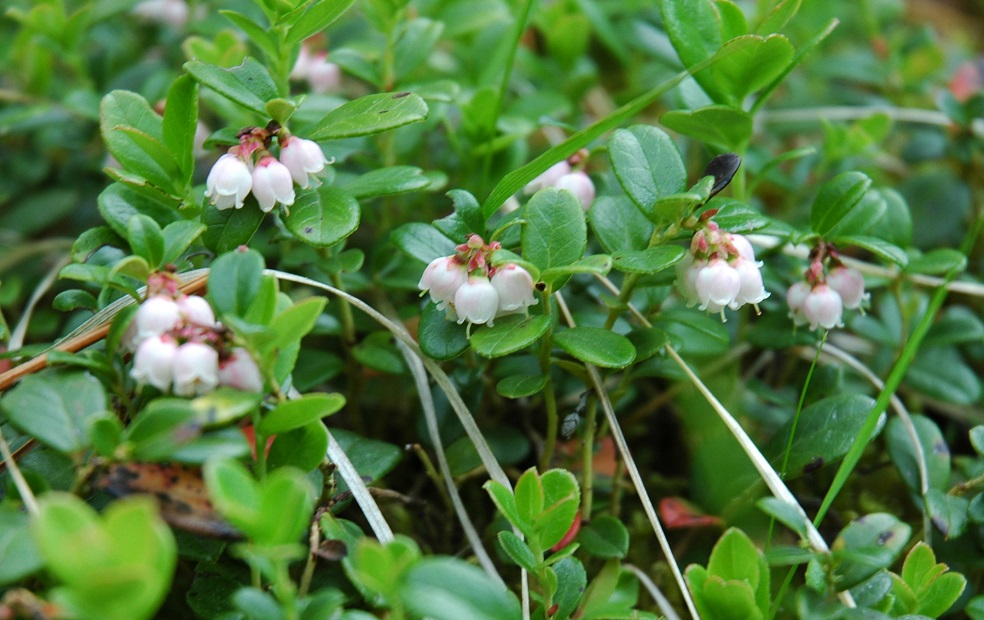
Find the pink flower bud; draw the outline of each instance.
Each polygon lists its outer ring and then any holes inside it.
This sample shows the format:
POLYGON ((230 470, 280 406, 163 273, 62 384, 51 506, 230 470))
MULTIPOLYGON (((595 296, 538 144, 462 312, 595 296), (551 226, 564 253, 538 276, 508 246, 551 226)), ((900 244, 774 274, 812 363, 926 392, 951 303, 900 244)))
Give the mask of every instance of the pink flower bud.
POLYGON ((803 316, 809 322, 811 330, 819 327, 830 329, 844 325, 841 321, 843 308, 842 300, 839 294, 826 284, 817 284, 807 296, 803 302, 803 316))
POLYGON ((438 304, 438 309, 443 309, 454 301, 455 294, 459 287, 467 281, 468 277, 464 265, 460 264, 451 256, 434 259, 425 270, 418 284, 418 288, 425 292, 430 292, 431 299, 438 304))
POLYGON ((227 152, 218 159, 210 171, 206 181, 207 188, 205 195, 216 208, 222 210, 234 207, 242 208, 245 198, 252 188, 253 178, 247 162, 238 156, 227 152))
POLYGON ((159 336, 177 327, 182 318, 179 306, 173 299, 165 295, 157 295, 143 301, 135 314, 133 324, 136 328, 130 343, 133 348, 146 339, 155 336, 159 336))
POLYGON ((812 291, 811 287, 805 280, 799 280, 788 288, 786 296, 786 300, 790 310, 788 315, 793 321, 795 325, 804 325, 810 322, 804 317, 803 309, 803 305, 807 297, 812 291))
POLYGON ((454 297, 454 308, 458 317, 457 323, 461 324, 466 321, 473 324, 480 324, 487 323, 491 326, 499 306, 499 296, 497 291, 486 276, 471 276, 457 290, 454 297))
POLYGON ((556 188, 570 191, 578 199, 585 211, 589 209, 595 197, 595 188, 589 176, 584 171, 576 171, 563 176, 554 184, 556 188))
POLYGON ((178 349, 177 344, 168 336, 155 335, 142 341, 136 351, 134 358, 134 364, 130 374, 132 378, 142 384, 148 383, 162 391, 166 391, 170 389, 174 373, 174 362, 178 349))
POLYGON ((228 359, 221 362, 218 371, 218 380, 220 385, 229 386, 240 390, 254 392, 262 392, 264 384, 263 379, 257 364, 245 348, 234 348, 228 359))
POLYGON ((261 158, 253 170, 252 183, 252 190, 262 211, 266 213, 270 212, 278 202, 286 206, 293 205, 295 198, 291 173, 286 166, 270 155, 261 158))
POLYGON ((736 309, 745 304, 755 305, 769 297, 770 293, 765 290, 759 264, 742 256, 740 256, 731 263, 740 278, 740 289, 733 303, 729 304, 732 309, 736 309))
POLYGON ((539 302, 534 296, 534 290, 532 277, 525 269, 515 264, 505 264, 497 268, 491 279, 491 283, 498 295, 498 313, 507 313, 522 310, 539 302))
POLYGON ((570 165, 565 159, 563 161, 556 163, 527 184, 524 188, 524 193, 528 195, 548 187, 553 187, 561 177, 570 173, 571 169, 570 165))
POLYGON ((181 396, 191 396, 200 395, 213 391, 218 384, 218 355, 215 349, 205 344, 193 342, 189 342, 178 347, 174 360, 174 393, 181 396))
POLYGON ((711 312, 718 312, 735 300, 741 289, 741 279, 737 271, 721 258, 714 258, 698 271, 694 284, 701 310, 707 310, 711 312))
POLYGON ((826 278, 826 283, 841 296, 844 309, 857 309, 870 295, 865 293, 865 284, 863 274, 856 269, 841 265, 831 269, 826 278))
POLYGON ((205 298, 195 295, 182 295, 176 302, 182 317, 186 322, 197 326, 206 327, 214 327, 216 324, 214 313, 209 303, 205 298))
POLYGON ((324 169, 328 162, 320 146, 313 141, 290 136, 281 142, 280 160, 289 171, 293 179, 300 187, 306 189, 311 185, 311 176, 320 172, 324 169))

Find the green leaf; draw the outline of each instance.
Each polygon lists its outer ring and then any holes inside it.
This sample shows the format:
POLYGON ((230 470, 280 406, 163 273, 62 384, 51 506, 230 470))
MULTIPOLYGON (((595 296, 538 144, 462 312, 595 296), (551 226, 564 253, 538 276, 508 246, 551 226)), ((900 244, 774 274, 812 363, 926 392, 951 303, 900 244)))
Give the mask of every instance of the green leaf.
POLYGON ((163 143, 174 157, 180 176, 180 186, 186 186, 191 182, 194 171, 194 139, 198 125, 198 84, 189 76, 183 75, 174 81, 168 92, 162 123, 163 143))
POLYGON ((925 509, 933 523, 944 536, 948 540, 959 538, 966 531, 967 521, 967 512, 970 501, 965 498, 948 494, 938 489, 930 489, 925 496, 926 504, 925 509))
POLYGON ((483 486, 501 514, 508 520, 511 525, 516 527, 521 530, 528 529, 528 525, 521 519, 517 510, 515 498, 511 489, 496 481, 488 480, 483 486))
POLYGON ((901 577, 912 590, 919 604, 913 611, 932 618, 939 617, 955 603, 966 586, 966 578, 957 573, 949 572, 949 568, 946 564, 938 563, 931 547, 924 542, 920 542, 910 550, 904 563, 901 577))
MULTIPOLYGON (((828 464, 844 457, 861 429, 874 404, 871 398, 858 394, 840 394, 820 401, 806 408, 801 412, 796 426, 786 471, 789 477, 800 475, 806 469, 828 464)), ((776 432, 763 451, 776 467, 782 463, 794 421, 791 419, 776 432)))
MULTIPOLYGON (((403 449, 390 443, 365 437, 355 433, 341 429, 333 429, 332 434, 338 443, 348 455, 354 466, 361 476, 370 483, 374 482, 394 469, 399 463, 403 454, 403 449)), ((342 480, 339 485, 339 489, 348 489, 342 480)))
POLYGON ((653 326, 662 329, 670 338, 675 349, 682 354, 695 355, 715 355, 725 352, 730 346, 730 338, 728 332, 718 318, 687 309, 675 309, 661 312, 658 318, 653 322, 653 326))
POLYGON ((843 172, 822 185, 812 205, 810 216, 810 222, 814 231, 824 237, 833 232, 847 233, 851 231, 841 228, 841 222, 851 216, 853 211, 867 191, 871 184, 871 179, 861 172, 843 172))
POLYGON ((557 587, 553 599, 557 605, 557 611, 551 616, 551 620, 566 620, 575 610, 578 604, 584 595, 587 585, 586 573, 582 564, 578 559, 571 557, 565 557, 551 567, 557 576, 557 587))
POLYGON ((521 616, 519 604, 514 595, 494 582, 479 568, 458 559, 429 557, 420 560, 410 568, 400 585, 400 598, 411 612, 417 616, 443 620, 519 620, 521 616))
POLYGON ((106 410, 109 405, 103 385, 94 377, 84 372, 60 372, 44 371, 26 377, 3 397, 0 403, 9 421, 15 428, 36 438, 42 443, 62 453, 70 454, 80 452, 90 446, 87 432, 88 418, 106 410))
POLYGON ((105 457, 111 457, 122 442, 123 427, 118 417, 109 413, 106 413, 89 418, 87 433, 94 450, 99 455, 105 457))
POLYGON ((834 575, 838 591, 852 587, 868 578, 876 572, 891 565, 894 559, 908 541, 911 534, 911 527, 894 516, 886 513, 875 513, 866 515, 853 521, 844 528, 831 546, 835 563, 834 575))
POLYGON ((0 557, 5 558, 0 564, 0 585, 12 584, 38 571, 44 566, 44 562, 29 533, 30 520, 27 514, 3 509, 0 513, 0 557))
POLYGON ((514 493, 517 514, 521 520, 519 526, 521 530, 527 533, 531 531, 530 527, 535 524, 544 510, 544 490, 540 477, 535 468, 530 468, 524 472, 516 482, 514 493))
POLYGON ((71 254, 73 262, 82 263, 86 262, 99 248, 106 246, 110 246, 118 248, 124 248, 124 241, 112 228, 105 226, 97 226, 85 230, 75 241, 72 246, 71 254))
POLYGON ((682 246, 667 245, 665 246, 656 246, 640 251, 634 250, 614 252, 612 256, 613 268, 627 273, 650 274, 657 273, 678 263, 686 254, 686 250, 682 246))
POLYGON ((158 269, 162 264, 165 241, 161 227, 150 217, 141 214, 137 214, 129 219, 127 238, 135 254, 145 259, 152 269, 158 269))
POLYGON ((124 238, 128 236, 128 224, 130 219, 137 214, 142 214, 150 217, 161 226, 165 226, 179 219, 176 210, 178 203, 158 193, 139 190, 121 183, 113 183, 100 194, 97 200, 98 208, 102 216, 117 235, 124 238))
POLYGON ((908 385, 933 397, 949 402, 969 405, 975 402, 981 397, 982 391, 981 379, 973 369, 968 366, 959 350, 952 346, 939 346, 920 350, 905 379, 908 385))
POLYGON ((535 571, 537 561, 532 552, 525 542, 511 531, 507 530, 503 530, 498 533, 498 540, 503 549, 513 562, 531 572, 535 571))
POLYGON ((269 59, 274 59, 279 56, 279 52, 276 39, 272 35, 271 30, 255 21, 246 15, 230 10, 220 10, 219 13, 225 17, 242 30, 253 43, 262 50, 265 56, 269 59))
POLYGON ((802 538, 806 540, 807 534, 807 521, 805 515, 795 506, 789 503, 776 497, 766 497, 757 501, 756 504, 759 508, 780 522, 788 527, 802 538))
POLYGON ((92 294, 86 291, 78 289, 64 290, 56 296, 52 302, 52 307, 62 312, 69 312, 78 309, 83 309, 95 312, 98 310, 98 302, 92 294))
POLYGON ((592 255, 580 259, 568 265, 558 267, 554 267, 543 270, 539 275, 538 280, 552 286, 558 281, 575 274, 590 274, 605 275, 612 269, 612 257, 605 255, 592 255))
POLYGON ((370 171, 341 186, 349 193, 357 199, 394 195, 410 192, 425 188, 430 185, 430 179, 424 175, 422 169, 412 166, 391 166, 370 171))
POLYGON ((257 393, 244 391, 229 387, 222 387, 193 399, 189 403, 195 414, 197 421, 206 429, 221 427, 239 420, 255 411, 263 399, 263 395, 257 393))
POLYGON ((710 57, 718 51, 722 44, 720 16, 713 3, 708 0, 660 0, 659 5, 665 30, 684 67, 690 67, 710 57))
POLYGON ((554 333, 554 343, 566 352, 579 360, 605 368, 622 368, 634 362, 636 351, 630 340, 625 337, 605 329, 592 327, 575 327, 554 333))
POLYGON ((730 528, 721 537, 715 545, 710 556, 707 568, 708 575, 712 577, 718 577, 726 581, 732 580, 745 582, 754 590, 758 588, 763 577, 768 579, 768 572, 764 576, 760 571, 760 561, 761 553, 744 532, 736 528, 730 528))
POLYGON ((100 127, 103 138, 111 154, 128 172, 133 173, 167 191, 173 191, 175 186, 172 172, 177 170, 178 165, 171 154, 164 149, 163 120, 151 108, 148 102, 138 94, 129 91, 115 90, 104 96, 100 108, 100 127))
POLYGON ((345 403, 345 398, 339 394, 330 394, 310 393, 297 399, 285 401, 264 416, 258 428, 259 432, 267 436, 299 428, 329 416, 341 409, 345 403))
POLYGON ((694 77, 719 102, 740 106, 748 95, 767 86, 784 72, 794 59, 795 50, 785 35, 773 34, 765 37, 757 35, 745 35, 733 38, 724 44, 721 51, 726 54, 720 62, 702 72, 696 73, 694 77))
POLYGON ((723 105, 711 105, 691 111, 685 110, 676 110, 665 113, 660 119, 660 123, 667 128, 705 143, 715 145, 730 151, 742 151, 751 137, 753 129, 751 116, 741 109, 723 105))
POLYGON ((395 245, 408 255, 426 264, 437 258, 448 256, 454 253, 456 244, 444 234, 432 225, 417 222, 413 222, 398 227, 391 234, 391 239, 395 245))
POLYGON ((329 185, 322 186, 299 192, 288 216, 284 218, 284 223, 287 228, 305 243, 317 247, 327 247, 335 244, 349 236, 358 228, 361 214, 359 202, 345 190, 329 185))
POLYGON ((980 455, 984 455, 984 425, 979 425, 972 428, 969 432, 969 436, 971 443, 975 450, 980 455))
POLYGON ((543 492, 543 510, 536 518, 534 523, 534 534, 538 540, 541 548, 546 549, 552 547, 562 540, 570 529, 573 523, 578 510, 580 499, 580 491, 576 480, 570 471, 559 469, 551 469, 540 476, 543 492))
MULTIPOLYGON (((921 447, 925 466, 928 476, 928 488, 932 489, 945 490, 949 483, 951 472, 950 451, 939 428, 932 419, 921 415, 912 415, 911 420, 921 447)), ((886 429, 886 441, 889 454, 906 486, 914 493, 921 494, 920 471, 917 455, 911 438, 900 418, 893 417, 889 422, 886 429)))
POLYGON ((277 434, 270 449, 267 459, 268 468, 273 469, 288 466, 295 467, 303 471, 311 471, 320 465, 325 459, 329 441, 327 429, 323 423, 317 421, 289 431, 277 434))
POLYGON ((445 311, 437 309, 436 303, 427 303, 421 314, 417 335, 421 349, 427 356, 440 361, 454 359, 468 349, 469 342, 466 330, 464 326, 446 318, 445 311))
POLYGON ((176 398, 161 398, 153 401, 135 417, 134 421, 127 429, 125 435, 127 443, 131 444, 132 455, 136 460, 149 461, 165 460, 170 457, 177 449, 199 437, 201 433, 201 426, 197 419, 196 412, 187 400, 176 398))
POLYGON ((182 67, 202 84, 209 87, 230 100, 247 108, 262 116, 266 116, 266 103, 278 97, 278 91, 275 83, 262 63, 251 57, 246 57, 241 65, 228 69, 195 60, 187 61, 182 67))
POLYGON ((205 226, 194 221, 188 220, 180 220, 167 225, 162 231, 164 243, 163 253, 160 264, 164 265, 177 261, 196 239, 206 230, 205 226))
POLYGON ((318 33, 326 28, 354 4, 354 0, 316 0, 310 4, 298 3, 298 9, 287 15, 284 21, 290 26, 287 36, 287 45, 293 47, 309 37, 318 33))
POLYGON ((417 122, 425 120, 428 114, 428 108, 424 100, 417 95, 407 92, 381 93, 365 96, 346 103, 327 114, 310 132, 309 139, 317 141, 335 140, 379 133, 417 122))
POLYGON ((245 248, 221 255, 212 264, 209 275, 208 295, 218 316, 228 313, 238 317, 244 317, 260 288, 264 262, 263 256, 255 250, 245 248))
POLYGON ((269 346, 274 348, 279 347, 283 348, 290 343, 297 342, 314 328, 318 318, 323 313, 327 302, 325 298, 312 296, 296 303, 276 315, 269 325, 276 337, 269 346))
POLYGON ((766 560, 770 567, 785 566, 796 566, 807 563, 817 558, 817 554, 810 550, 798 546, 772 545, 766 552, 766 560))
POLYGON ((781 31, 798 11, 801 4, 801 0, 780 0, 773 8, 762 20, 756 29, 756 33, 760 35, 765 35, 781 31))
POLYGON ((965 269, 967 261, 966 256, 958 250, 950 248, 938 248, 910 260, 905 268, 908 273, 918 273, 930 275, 942 275, 954 270, 961 271, 965 269))
POLYGON ((537 315, 530 317, 525 317, 518 315, 510 315, 500 319, 493 327, 486 327, 479 330, 471 336, 470 343, 473 350, 484 357, 493 358, 504 356, 530 346, 538 340, 548 331, 552 321, 551 317, 543 315, 537 315))
POLYGON ((905 250, 886 241, 875 237, 855 235, 842 235, 829 239, 841 246, 856 246, 867 250, 884 260, 897 264, 901 267, 905 268, 908 263, 908 255, 905 250))
POLYGON ((599 242, 606 251, 614 255, 620 252, 639 251, 647 248, 653 233, 654 226, 626 196, 605 196, 595 198, 587 217, 592 229, 599 242))
POLYGON ((636 349, 636 361, 637 363, 662 353, 665 345, 669 343, 669 338, 664 330, 653 327, 648 328, 638 328, 628 333, 626 336, 636 349))
POLYGON ((583 257, 586 246, 586 226, 583 209, 575 197, 568 192, 551 188, 547 188, 536 193, 527 204, 524 212, 526 223, 523 227, 521 237, 523 258, 542 271, 550 268, 568 266, 583 257))
POLYGON ((638 125, 625 129, 615 130, 609 142, 609 152, 616 178, 644 215, 656 223, 660 221, 653 208, 658 199, 680 192, 685 188, 687 176, 681 156, 676 146, 666 133, 652 126, 638 125))
MULTIPOLYGON (((496 391, 504 397, 513 399, 532 396, 540 392, 544 388, 549 378, 545 375, 532 375, 520 374, 506 377, 498 382, 496 386, 496 391)), ((984 430, 984 426, 978 428, 984 430)))
POLYGON ((764 617, 762 611, 756 605, 754 589, 744 582, 735 580, 726 580, 710 574, 703 585, 703 598, 709 612, 706 617, 722 620, 760 620, 764 617))
POLYGON ((588 524, 581 528, 577 539, 583 549, 591 555, 601 558, 626 558, 629 546, 629 534, 624 524, 617 518, 610 515, 605 515, 594 519, 588 524))
POLYGON ((219 254, 233 251, 240 246, 248 244, 264 219, 265 214, 257 208, 228 209, 220 210, 212 205, 206 205, 202 213, 202 222, 206 227, 201 239, 206 247, 219 254))

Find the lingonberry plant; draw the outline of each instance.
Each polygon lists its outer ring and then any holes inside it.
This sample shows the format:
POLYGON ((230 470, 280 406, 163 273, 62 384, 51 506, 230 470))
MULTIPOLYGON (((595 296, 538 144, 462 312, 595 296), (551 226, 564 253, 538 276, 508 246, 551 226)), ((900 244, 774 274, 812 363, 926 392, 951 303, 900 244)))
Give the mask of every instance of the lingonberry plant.
POLYGON ((917 0, 660 0, 656 2, 492 0, 7 0, 0 28, 0 158, 4 172, 0 201, 0 617, 140 620, 144 618, 525 620, 631 618, 984 618, 984 432, 981 256, 984 88, 974 7, 917 0))

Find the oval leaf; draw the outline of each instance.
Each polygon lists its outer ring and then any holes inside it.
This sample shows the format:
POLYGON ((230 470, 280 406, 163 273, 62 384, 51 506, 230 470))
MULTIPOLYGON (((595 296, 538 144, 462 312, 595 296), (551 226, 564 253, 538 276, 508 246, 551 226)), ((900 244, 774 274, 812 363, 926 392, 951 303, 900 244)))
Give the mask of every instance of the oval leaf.
POLYGON ((592 327, 577 327, 557 332, 554 337, 555 344, 572 356, 582 361, 606 368, 622 368, 630 364, 634 361, 636 353, 635 348, 628 338, 604 329, 592 327))

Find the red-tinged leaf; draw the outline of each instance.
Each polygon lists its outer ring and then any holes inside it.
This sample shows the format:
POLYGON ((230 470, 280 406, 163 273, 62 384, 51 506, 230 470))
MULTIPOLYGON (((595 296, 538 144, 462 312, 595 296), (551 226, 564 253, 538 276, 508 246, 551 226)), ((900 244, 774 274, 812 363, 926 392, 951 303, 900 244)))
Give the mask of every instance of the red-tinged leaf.
POLYGON ((668 497, 661 500, 658 507, 661 519, 667 529, 679 529, 686 528, 719 526, 723 523, 720 518, 702 513, 698 508, 682 499, 668 497))
POLYGON ((577 512, 570 528, 561 540, 551 548, 551 552, 557 552, 569 545, 575 540, 580 530, 582 520, 582 516, 580 512, 577 512))

